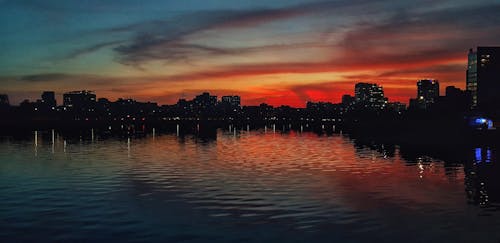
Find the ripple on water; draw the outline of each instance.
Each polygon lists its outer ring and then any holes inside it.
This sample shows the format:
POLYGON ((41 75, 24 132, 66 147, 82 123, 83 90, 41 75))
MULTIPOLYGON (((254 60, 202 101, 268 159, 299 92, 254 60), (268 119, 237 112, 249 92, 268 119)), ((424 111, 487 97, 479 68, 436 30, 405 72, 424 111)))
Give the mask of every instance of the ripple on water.
MULTIPOLYGON (((234 241, 259 239, 320 240, 333 235, 341 241, 374 239, 404 239, 409 242, 430 241, 443 238, 460 240, 481 239, 481 233, 489 232, 491 237, 499 239, 500 226, 497 203, 493 202, 482 208, 468 203, 463 185, 473 185, 467 190, 478 193, 474 183, 481 184, 483 180, 465 183, 464 165, 453 163, 445 166, 444 162, 430 158, 405 159, 397 148, 390 152, 362 145, 344 136, 335 135, 328 137, 305 133, 275 134, 260 132, 238 132, 237 136, 219 131, 216 141, 201 141, 194 137, 179 138, 173 135, 165 135, 129 140, 116 139, 100 140, 96 142, 67 140, 65 146, 61 138, 53 145, 44 141, 35 146, 27 141, 0 142, 0 223, 8 225, 4 230, 0 229, 0 236, 19 240, 50 239, 54 241, 75 241, 84 239, 105 240, 120 238, 129 241, 200 241, 211 239, 234 241), (15 238, 20 231, 29 231, 20 238, 15 238), (409 239, 404 235, 419 235, 409 239), (467 235, 470 228, 476 233, 467 235)), ((478 174, 485 168, 474 166, 478 174)))

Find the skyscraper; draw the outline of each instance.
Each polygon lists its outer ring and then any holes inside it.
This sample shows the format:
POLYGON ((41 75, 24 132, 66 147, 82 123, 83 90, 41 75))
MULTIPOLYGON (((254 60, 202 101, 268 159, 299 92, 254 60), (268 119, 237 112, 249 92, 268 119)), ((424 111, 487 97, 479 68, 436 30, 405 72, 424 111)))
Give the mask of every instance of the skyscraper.
POLYGON ((474 52, 472 48, 469 50, 468 57, 468 64, 466 74, 466 90, 470 92, 471 94, 471 108, 476 108, 478 103, 477 98, 477 52, 474 52))
POLYGON ((387 102, 387 98, 385 98, 383 88, 377 84, 371 83, 357 83, 355 86, 355 99, 356 105, 358 105, 365 108, 382 109, 384 108, 387 102))
POLYGON ((441 108, 441 110, 454 111, 466 111, 470 109, 471 98, 470 93, 469 91, 462 90, 453 86, 448 86, 445 90, 445 96, 440 98, 439 105, 441 108))
POLYGON ((241 105, 241 100, 240 96, 233 95, 235 96, 222 96, 221 101, 224 105, 228 105, 232 107, 240 107, 241 105))
POLYGON ((42 101, 46 106, 50 108, 55 107, 56 107, 56 103, 55 94, 53 91, 44 91, 41 96, 42 100, 42 101))
POLYGON ((86 112, 90 111, 95 108, 96 100, 96 96, 92 91, 88 91, 84 90, 85 91, 74 91, 66 93, 63 94, 63 105, 68 108, 70 109, 82 111, 86 112))
POLYGON ((466 88, 470 93, 472 97, 472 108, 477 108, 483 111, 490 112, 498 112, 500 105, 500 47, 477 47, 477 50, 470 49, 468 55, 468 64, 466 76, 466 88))
POLYGON ((217 96, 213 96, 209 94, 211 93, 205 92, 200 95, 196 96, 193 100, 194 104, 200 108, 204 108, 202 109, 208 108, 212 108, 216 106, 217 102, 217 96))
POLYGON ((217 103, 217 96, 213 96, 208 93, 209 92, 205 92, 201 94, 196 96, 193 100, 193 111, 198 115, 205 116, 209 116, 213 115, 216 109, 217 103))
POLYGON ((353 105, 355 102, 355 98, 348 94, 346 94, 342 96, 342 105, 346 106, 344 107, 349 107, 353 105))
POLYGON ((8 95, 4 94, 0 94, 0 105, 5 106, 9 106, 9 102, 8 95))
POLYGON ((423 80, 419 80, 417 83, 417 100, 421 107, 423 108, 427 108, 429 107, 436 102, 439 96, 439 82, 436 80, 429 79, 425 79, 423 80))

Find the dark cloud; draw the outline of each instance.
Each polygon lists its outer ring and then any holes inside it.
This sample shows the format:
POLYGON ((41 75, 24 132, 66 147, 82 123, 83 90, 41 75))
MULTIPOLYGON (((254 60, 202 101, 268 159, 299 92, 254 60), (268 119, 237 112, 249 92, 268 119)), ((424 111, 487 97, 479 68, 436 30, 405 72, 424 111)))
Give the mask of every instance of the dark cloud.
POLYGON ((201 79, 212 79, 270 74, 291 73, 309 73, 332 72, 343 72, 369 70, 375 71, 382 70, 395 70, 424 68, 455 60, 463 59, 465 55, 464 52, 442 51, 431 51, 408 53, 375 53, 368 50, 362 52, 360 49, 359 53, 345 53, 341 56, 339 56, 334 59, 322 62, 293 62, 271 63, 265 63, 241 65, 229 65, 216 68, 212 70, 196 71, 182 74, 170 75, 164 80, 177 81, 187 81, 201 79))
POLYGON ((27 75, 20 77, 19 76, 19 80, 31 82, 48 82, 66 80, 74 76, 71 75, 62 73, 43 73, 41 74, 37 74, 27 75))
POLYGON ((99 43, 94 45, 88 46, 84 48, 78 49, 71 52, 64 58, 67 59, 71 59, 79 57, 83 55, 89 54, 93 52, 97 51, 101 49, 117 45, 122 43, 125 41, 108 41, 110 42, 99 43))
MULTIPOLYGON (((210 69, 205 67, 184 73, 175 73, 162 77, 139 77, 129 78, 59 73, 45 73, 26 75, 22 77, 0 77, 0 81, 24 83, 46 83, 53 86, 57 83, 65 85, 95 86, 109 93, 121 94, 128 90, 136 91, 154 88, 147 86, 148 81, 163 82, 168 85, 177 82, 269 74, 370 71, 344 77, 346 84, 335 82, 310 85, 282 86, 281 96, 292 94, 302 101, 313 98, 315 93, 328 93, 337 95, 338 90, 346 90, 347 84, 355 81, 372 81, 387 84, 389 92, 404 83, 413 88, 413 82, 424 74, 434 75, 450 80, 463 81, 467 49, 479 45, 498 45, 500 38, 500 3, 467 2, 463 1, 374 1, 364 0, 352 1, 342 0, 337 1, 309 2, 288 7, 220 10, 209 10, 175 13, 166 11, 165 18, 120 26, 97 31, 87 30, 99 36, 107 35, 105 41, 75 50, 67 54, 66 58, 75 58, 104 49, 112 48, 119 62, 128 65, 141 66, 151 61, 176 62, 188 62, 202 58, 288 50, 300 58, 266 62, 256 59, 260 63, 228 64, 210 69), (308 31, 315 33, 325 31, 323 37, 304 43, 252 46, 234 47, 212 46, 200 43, 199 34, 207 29, 224 34, 221 30, 256 27, 273 22, 291 19, 290 28, 296 23, 308 31), (317 47, 332 57, 328 60, 306 59, 308 52, 300 57, 300 50, 317 47), (321 18, 321 26, 305 26, 310 24, 302 18, 321 18), (339 30, 336 21, 342 22, 344 17, 350 21, 339 30), (336 37, 327 41, 329 34, 336 37)), ((29 5, 37 10, 50 9, 55 12, 70 13, 78 12, 69 3, 59 5, 56 1, 21 1, 3 1, 3 3, 29 5)), ((102 1, 92 0, 85 6, 108 12, 119 4, 106 4, 102 1), (104 4, 100 8, 97 3, 104 4)), ((265 100, 266 93, 248 94, 251 100, 265 100)), ((275 43, 287 43, 295 41, 279 39, 275 43)), ((262 38, 269 38, 266 32, 262 38)))
MULTIPOLYGON (((397 71, 383 72, 377 77, 382 78, 399 74, 438 73, 462 72, 466 67, 454 64, 450 66, 448 63, 465 60, 467 49, 477 45, 491 45, 500 40, 500 29, 496 26, 500 25, 500 4, 471 7, 457 7, 449 9, 439 9, 417 14, 409 14, 395 13, 392 17, 380 22, 366 23, 348 32, 341 43, 322 46, 340 52, 328 62, 276 63, 267 63, 244 65, 231 65, 212 70, 170 76, 172 80, 187 80, 205 78, 211 78, 293 72, 291 73, 306 73, 330 71, 336 71, 392 69, 397 71)), ((248 49, 243 48, 238 50, 230 49, 218 49, 210 54, 222 54, 263 50, 267 48, 271 50, 276 47, 270 46, 269 47, 256 47, 248 49)), ((282 47, 292 49, 301 48, 300 44, 282 47)), ((188 55, 190 50, 186 50, 182 55, 188 55)), ((314 46, 313 42, 303 46, 314 46)))
POLYGON ((77 1, 43 0, 2 0, 0 3, 6 6, 19 6, 37 11, 56 13, 80 13, 84 12, 89 13, 93 12, 96 13, 105 13, 121 11, 129 11, 136 10, 144 5, 143 1, 129 0, 112 1, 102 0, 93 0, 77 1))
MULTIPOLYGON (((358 26, 353 26, 351 31, 347 33, 342 42, 336 46, 331 47, 343 52, 343 63, 377 63, 386 58, 391 58, 396 61, 405 62, 422 61, 426 59, 454 56, 461 55, 464 49, 482 43, 476 43, 479 38, 486 43, 493 43, 499 39, 500 31, 497 27, 500 22, 500 5, 496 4, 475 6, 463 6, 444 8, 430 8, 423 11, 413 11, 396 8, 394 12, 387 14, 387 18, 360 21, 358 26)), ((186 61, 202 56, 235 55, 264 50, 269 47, 235 48, 225 48, 188 44, 189 35, 208 29, 246 27, 278 20, 319 13, 342 14, 342 10, 350 9, 350 15, 357 16, 372 11, 371 7, 384 5, 385 1, 355 1, 351 2, 339 1, 334 2, 330 1, 303 4, 280 9, 234 10, 205 11, 185 14, 173 19, 148 22, 113 29, 112 31, 133 31, 136 37, 130 42, 119 46, 114 49, 118 55, 118 60, 123 64, 140 65, 149 61, 158 60, 167 62, 186 61)), ((300 46, 291 45, 282 47, 293 50, 300 46)), ((430 1, 429 6, 438 5, 430 1)))
POLYGON ((10 82, 15 80, 24 82, 37 83, 45 84, 52 87, 55 83, 59 86, 67 87, 73 85, 92 87, 104 87, 120 83, 125 83, 127 80, 119 77, 109 76, 82 74, 55 73, 54 73, 41 73, 37 74, 33 74, 16 77, 6 77, 4 76, 0 77, 0 80, 10 80, 10 82))
POLYGON ((443 65, 437 65, 430 67, 419 68, 399 70, 394 70, 377 74, 377 77, 382 78, 386 77, 399 76, 407 76, 411 75, 415 76, 420 75, 424 73, 427 73, 429 77, 433 75, 449 74, 453 74, 457 73, 464 72, 466 68, 466 64, 445 64, 443 65))
POLYGON ((274 9, 230 10, 199 11, 185 14, 166 20, 158 20, 114 28, 106 31, 115 32, 134 32, 135 37, 130 43, 122 45, 114 49, 119 56, 120 63, 138 65, 144 62, 155 60, 174 61, 180 60, 184 61, 192 56, 198 56, 201 50, 203 54, 214 55, 232 53, 239 50, 225 50, 225 49, 186 44, 189 35, 205 30, 212 29, 216 29, 250 27, 269 22, 328 11, 337 10, 351 6, 366 4, 370 2, 366 0, 357 0, 343 1, 331 1, 307 3, 284 8, 274 9))
POLYGON ((396 13, 384 21, 369 23, 364 23, 351 31, 345 36, 342 47, 351 54, 358 52, 360 54, 366 50, 371 50, 372 53, 379 52, 408 53, 408 59, 412 59, 413 53, 439 53, 446 55, 455 52, 464 52, 469 47, 480 45, 497 44, 500 37, 500 30, 498 26, 500 22, 500 3, 476 6, 459 6, 450 8, 430 10, 422 13, 409 13, 404 11, 396 13))

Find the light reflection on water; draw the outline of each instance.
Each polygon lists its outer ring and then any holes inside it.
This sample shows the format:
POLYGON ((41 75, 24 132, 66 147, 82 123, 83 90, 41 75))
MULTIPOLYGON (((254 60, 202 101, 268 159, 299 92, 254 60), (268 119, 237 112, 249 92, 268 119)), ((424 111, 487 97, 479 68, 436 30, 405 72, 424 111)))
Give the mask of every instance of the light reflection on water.
POLYGON ((443 241, 447 242, 496 241, 500 238, 500 217, 497 211, 500 200, 494 148, 474 148, 465 153, 463 161, 441 161, 428 156, 412 154, 394 145, 364 144, 341 135, 319 136, 313 133, 297 132, 280 133, 275 127, 254 131, 247 127, 240 131, 233 127, 197 135, 182 135, 178 126, 172 134, 162 134, 155 130, 143 137, 105 138, 92 131, 85 135, 64 136, 54 132, 34 132, 31 140, 3 138, 0 145, 0 238, 21 241, 96 240, 193 242, 216 241, 327 241, 354 242, 365 241, 398 242, 403 240, 411 242, 443 241))

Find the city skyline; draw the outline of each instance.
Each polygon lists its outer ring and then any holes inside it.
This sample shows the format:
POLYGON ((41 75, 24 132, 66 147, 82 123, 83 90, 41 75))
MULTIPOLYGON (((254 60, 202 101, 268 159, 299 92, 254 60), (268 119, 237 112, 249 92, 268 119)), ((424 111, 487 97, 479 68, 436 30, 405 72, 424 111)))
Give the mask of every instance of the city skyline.
POLYGON ((304 107, 307 101, 322 101, 339 103, 343 94, 353 94, 353 85, 359 82, 380 83, 388 100, 406 103, 415 96, 415 82, 422 79, 439 79, 442 94, 447 85, 465 89, 468 49, 477 46, 497 46, 500 32, 498 28, 500 4, 490 1, 442 1, 438 2, 422 1, 420 5, 409 1, 401 1, 396 4, 388 1, 281 1, 223 2, 190 1, 176 2, 150 1, 143 3, 132 1, 113 3, 94 0, 81 3, 62 3, 55 1, 0 1, 2 43, 0 63, 0 93, 8 93, 11 104, 17 104, 25 98, 36 99, 42 90, 55 90, 59 101, 63 91, 92 89, 102 97, 108 97, 115 100, 121 97, 172 105, 180 97, 191 97, 206 90, 221 96, 235 94, 241 95, 243 105, 256 105, 263 103, 304 107))
MULTIPOLYGON (((347 91, 332 101, 333 100, 310 99, 306 100, 304 104, 295 106, 287 104, 270 104, 263 102, 256 104, 246 104, 240 101, 242 96, 238 93, 226 93, 223 95, 215 94, 215 98, 220 97, 216 102, 223 102, 225 98, 230 98, 237 97, 238 101, 243 106, 255 106, 265 104, 278 107, 281 106, 288 106, 298 108, 306 108, 308 103, 312 102, 340 104, 345 103, 344 99, 347 96, 354 98, 358 92, 357 85, 364 85, 373 86, 380 90, 381 94, 381 98, 379 102, 383 101, 393 103, 400 103, 409 106, 415 97, 415 92, 417 92, 417 100, 420 95, 420 82, 425 81, 432 81, 437 84, 436 97, 440 97, 440 94, 445 94, 447 89, 450 88, 458 89, 460 91, 466 91, 466 88, 462 89, 458 88, 465 85, 458 85, 459 87, 452 85, 439 88, 439 81, 435 79, 421 79, 416 82, 416 87, 413 87, 413 93, 409 94, 408 100, 399 100, 389 99, 384 93, 384 87, 378 83, 372 82, 366 82, 362 81, 353 83, 350 91, 347 91)), ((62 106, 65 100, 64 96, 68 94, 86 92, 92 93, 95 97, 94 101, 101 98, 111 101, 128 100, 132 100, 140 102, 154 103, 160 105, 170 105, 175 104, 182 100, 189 100, 190 97, 187 97, 183 92, 182 96, 178 97, 171 103, 160 103, 153 100, 138 100, 131 96, 111 97, 97 96, 96 91, 92 89, 86 88, 79 90, 67 90, 58 92, 52 91, 54 90, 42 89, 33 93, 38 92, 30 97, 18 97, 13 103, 8 93, 0 93, 0 95, 5 96, 6 101, 12 106, 17 106, 27 102, 33 103, 44 102, 43 96, 49 93, 54 100, 60 106, 62 106), (18 104, 14 102, 19 101, 18 104)), ((203 90, 192 95, 192 98, 206 93, 213 94, 208 90, 203 90)))
MULTIPOLYGON (((177 101, 169 104, 162 104, 149 100, 136 100, 131 97, 119 97, 114 100, 108 97, 98 96, 95 91, 89 89, 66 91, 57 98, 54 91, 50 91, 46 90, 40 91, 38 96, 31 100, 26 98, 22 100, 19 104, 14 104, 10 102, 8 94, 0 94, 2 104, 6 104, 12 107, 22 106, 24 104, 50 104, 49 107, 68 107, 68 103, 72 103, 73 96, 79 100, 83 98, 84 102, 99 103, 99 100, 106 100, 106 102, 132 101, 142 103, 149 103, 161 106, 166 106, 175 105, 187 101, 192 102, 199 98, 206 96, 215 105, 221 103, 225 103, 241 107, 246 106, 271 105, 264 102, 256 105, 246 105, 241 103, 242 99, 240 95, 235 93, 221 96, 211 93, 208 91, 204 91, 192 97, 178 97, 177 101)), ((304 106, 298 107, 282 104, 274 107, 286 106, 294 108, 306 108, 308 104, 313 103, 345 104, 350 103, 364 104, 368 107, 377 109, 381 109, 388 103, 398 103, 406 106, 410 105, 413 98, 410 98, 407 102, 403 102, 390 100, 385 96, 383 87, 376 83, 359 82, 354 84, 352 88, 352 92, 348 94, 343 94, 339 102, 333 102, 322 100, 308 100, 304 106), (353 100, 351 101, 346 101, 345 98, 353 100)), ((419 80, 416 87, 417 95, 417 100, 421 91, 420 82, 429 80, 419 80)), ((452 88, 458 90, 458 92, 466 92, 454 86, 447 86, 446 89, 452 88)), ((432 80, 438 87, 439 85, 439 80, 432 80)), ((438 91, 435 95, 436 99, 440 97, 440 93, 438 91)), ((433 99, 430 103, 434 103, 433 99)))
MULTIPOLYGON (((341 102, 335 103, 324 101, 307 101, 306 107, 294 107, 286 105, 275 106, 264 103, 257 105, 242 105, 240 96, 236 94, 219 97, 208 92, 201 93, 191 99, 183 97, 179 98, 176 103, 168 104, 160 104, 149 101, 144 102, 122 97, 114 101, 104 97, 98 97, 94 91, 86 90, 65 92, 61 102, 57 102, 54 91, 43 91, 36 101, 25 100, 18 105, 10 104, 8 94, 0 94, 0 107, 5 112, 20 112, 32 117, 69 113, 73 114, 77 120, 84 119, 91 117, 111 118, 119 113, 119 118, 139 116, 144 118, 148 117, 179 118, 222 118, 232 120, 236 118, 250 119, 250 114, 244 114, 249 111, 253 112, 257 109, 267 114, 268 118, 276 119, 276 112, 289 115, 293 113, 307 111, 308 115, 321 115, 341 117, 343 113, 360 111, 380 113, 381 112, 397 113, 401 115, 403 111, 459 111, 464 112, 472 110, 472 100, 470 91, 457 88, 453 86, 447 86, 445 94, 441 96, 439 90, 439 80, 419 80, 416 84, 417 88, 416 97, 409 100, 409 105, 398 101, 390 101, 384 94, 383 87, 375 83, 367 83, 361 82, 354 85, 354 95, 344 94, 341 102)), ((301 121, 305 114, 301 114, 301 121)))

